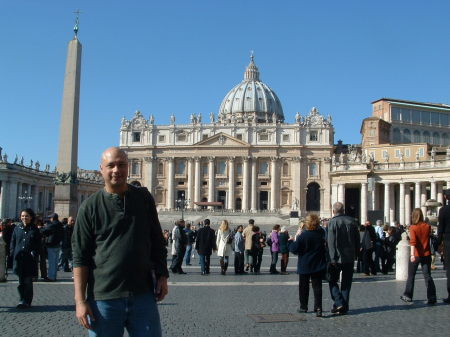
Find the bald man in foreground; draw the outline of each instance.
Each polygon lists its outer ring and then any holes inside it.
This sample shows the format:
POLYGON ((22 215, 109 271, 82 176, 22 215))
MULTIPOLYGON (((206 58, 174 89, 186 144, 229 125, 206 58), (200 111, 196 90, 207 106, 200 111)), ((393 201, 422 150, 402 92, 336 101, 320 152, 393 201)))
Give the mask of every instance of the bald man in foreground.
POLYGON ((112 147, 105 150, 102 155, 100 169, 105 182, 104 188, 95 193, 82 204, 78 213, 72 239, 73 253, 76 315, 81 325, 89 330, 89 336, 104 337, 122 336, 126 327, 130 337, 162 336, 159 313, 156 302, 162 300, 168 292, 167 280, 168 274, 166 261, 167 253, 153 197, 146 188, 138 188, 127 184, 128 170, 128 155, 120 148, 112 147))

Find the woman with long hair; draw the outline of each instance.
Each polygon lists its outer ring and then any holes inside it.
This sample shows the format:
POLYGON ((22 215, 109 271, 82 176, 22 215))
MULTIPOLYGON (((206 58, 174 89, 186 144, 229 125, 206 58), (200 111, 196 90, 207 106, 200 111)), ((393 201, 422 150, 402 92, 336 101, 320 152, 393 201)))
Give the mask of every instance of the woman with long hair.
POLYGON ((35 214, 33 210, 29 208, 27 208, 21 211, 20 216, 21 223, 15 226, 12 236, 10 248, 10 253, 13 257, 13 270, 17 275, 19 280, 18 291, 20 298, 19 304, 17 306, 18 309, 25 309, 30 307, 33 299, 33 278, 37 272, 37 264, 36 262, 39 254, 41 237, 38 229, 35 224, 35 214))
POLYGON ((233 234, 229 227, 229 224, 227 220, 223 220, 218 230, 217 235, 216 242, 217 250, 217 254, 220 258, 221 274, 225 276, 228 266, 229 260, 229 256, 232 251, 231 245, 233 238, 233 234))
POLYGON ((317 317, 322 317, 322 280, 326 267, 326 255, 324 233, 320 225, 320 220, 318 216, 314 214, 309 214, 305 220, 305 224, 301 233, 290 246, 290 251, 298 256, 297 273, 299 276, 299 293, 300 309, 297 311, 306 313, 308 310, 309 288, 309 282, 311 281, 314 297, 314 309, 317 317))
POLYGON ((288 229, 284 226, 283 226, 279 234, 279 240, 281 259, 281 274, 283 275, 288 275, 287 268, 289 260, 289 246, 292 241, 289 235, 288 229))
POLYGON ((417 271, 419 263, 420 263, 427 290, 427 305, 434 305, 436 302, 436 290, 434 282, 431 276, 431 255, 430 244, 431 226, 425 222, 423 214, 420 208, 415 208, 412 213, 411 218, 411 225, 409 230, 410 244, 410 248, 411 254, 408 269, 408 277, 405 290, 402 296, 400 296, 401 300, 408 303, 412 302, 414 290, 415 275, 417 271))

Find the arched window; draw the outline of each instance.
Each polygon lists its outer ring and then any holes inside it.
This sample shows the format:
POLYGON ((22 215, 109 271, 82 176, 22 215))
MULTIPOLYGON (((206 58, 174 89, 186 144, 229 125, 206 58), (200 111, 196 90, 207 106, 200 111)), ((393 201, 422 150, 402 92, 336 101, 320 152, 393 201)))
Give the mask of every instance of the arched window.
POLYGON ((401 134, 399 129, 397 128, 396 127, 393 131, 393 143, 401 143, 401 134))
POLYGON ((416 129, 413 133, 413 143, 420 143, 421 141, 421 136, 419 131, 417 130, 416 129))
POLYGON ((157 175, 160 176, 164 176, 164 164, 161 160, 158 164, 157 175))
POLYGON ((448 146, 449 144, 449 138, 448 134, 444 133, 442 135, 442 145, 444 146, 448 146))
POLYGON ((439 145, 441 144, 440 140, 440 136, 438 132, 434 132, 433 135, 433 142, 431 142, 435 145, 439 145))
POLYGON ((411 143, 411 133, 409 129, 404 129, 403 132, 403 143, 411 143))
POLYGON ((306 204, 306 211, 320 211, 320 188, 319 184, 315 183, 311 183, 307 185, 306 204))
POLYGON ((430 134, 428 131, 424 131, 426 132, 423 132, 423 142, 426 143, 431 143, 430 134))

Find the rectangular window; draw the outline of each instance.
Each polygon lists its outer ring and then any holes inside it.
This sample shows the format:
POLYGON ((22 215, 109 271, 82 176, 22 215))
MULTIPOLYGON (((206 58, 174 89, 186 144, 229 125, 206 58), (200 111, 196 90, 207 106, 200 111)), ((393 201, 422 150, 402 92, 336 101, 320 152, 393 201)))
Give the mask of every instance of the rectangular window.
POLYGON ((261 161, 259 164, 259 174, 262 175, 267 175, 268 173, 268 168, 269 170, 268 164, 269 163, 265 161, 261 161))
POLYGON ((445 127, 449 125, 449 121, 448 114, 446 113, 441 113, 440 116, 440 124, 445 127))
POLYGON ((203 181, 202 184, 204 186, 206 186, 208 184, 207 181, 203 181))
POLYGON ((382 153, 382 158, 384 159, 388 158, 388 151, 387 150, 383 150, 382 153))
POLYGON ((419 153, 419 157, 424 157, 424 148, 422 147, 418 149, 419 153))
POLYGON ((260 133, 259 136, 259 140, 262 141, 268 141, 269 138, 267 133, 260 133))
POLYGON ((440 124, 439 117, 440 114, 437 112, 431 112, 431 124, 435 125, 439 125, 440 124))
POLYGON ((283 142, 289 142, 290 140, 290 135, 288 134, 283 134, 282 138, 283 142))
POLYGON ((131 175, 136 176, 140 175, 140 162, 138 161, 132 161, 131 166, 131 175))
POLYGON ((409 158, 410 156, 410 149, 405 149, 405 157, 409 158))
POLYGON ((402 108, 401 111, 401 120, 404 122, 410 122, 411 120, 411 110, 409 109, 402 108))
POLYGON ((207 134, 203 134, 202 136, 202 140, 206 140, 208 137, 208 135, 207 134))
POLYGON ((184 181, 178 181, 178 185, 184 185, 184 181))
POLYGON ((238 164, 237 164, 236 168, 236 172, 238 176, 242 176, 242 166, 244 166, 240 163, 238 164))
POLYGON ((261 181, 261 186, 267 186, 267 182, 263 181, 262 183, 261 181))
POLYGON ((242 140, 243 139, 243 135, 241 134, 237 134, 236 137, 237 139, 242 140))
POLYGON ((400 115, 401 109, 396 107, 392 107, 391 112, 392 117, 391 115, 391 117, 393 121, 400 121, 400 115))
POLYGON ((236 186, 241 186, 242 184, 242 182, 241 181, 237 181, 236 184, 236 186))
POLYGON ((226 175, 226 162, 224 161, 219 161, 217 167, 218 165, 217 170, 217 174, 220 175, 226 175))
POLYGON ((141 133, 139 132, 133 132, 133 142, 140 142, 141 140, 141 133))
POLYGON ((316 131, 310 131, 309 137, 309 141, 318 141, 318 132, 316 131))
POLYGON ((185 162, 183 161, 177 161, 176 166, 176 174, 179 175, 184 175, 185 173, 185 162))
POLYGON ((310 164, 309 165, 309 174, 311 177, 315 177, 318 176, 318 172, 317 165, 316 163, 312 163, 310 164))
POLYGON ((419 110, 411 110, 411 118, 412 122, 417 124, 420 123, 421 119, 420 112, 419 110))
POLYGON ((158 142, 164 143, 165 141, 165 135, 159 135, 158 138, 158 142))
POLYGON ((396 149, 395 152, 395 156, 396 158, 400 158, 401 156, 401 150, 400 149, 396 149))
POLYGON ((202 172, 203 170, 203 175, 206 176, 208 175, 208 164, 204 164, 206 165, 203 165, 203 169, 202 172))
POLYGON ((177 141, 180 142, 185 142, 186 140, 186 135, 184 134, 181 134, 177 135, 177 141))
POLYGON ((429 125, 430 123, 430 112, 428 111, 421 111, 421 122, 422 124, 426 124, 429 125))

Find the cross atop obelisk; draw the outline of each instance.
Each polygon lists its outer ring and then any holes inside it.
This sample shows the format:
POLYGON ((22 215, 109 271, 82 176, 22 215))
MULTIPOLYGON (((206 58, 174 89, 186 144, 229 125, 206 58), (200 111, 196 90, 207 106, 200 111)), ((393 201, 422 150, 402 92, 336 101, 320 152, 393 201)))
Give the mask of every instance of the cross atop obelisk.
POLYGON ((78 206, 77 195, 78 186, 77 177, 78 141, 79 111, 81 64, 82 46, 77 37, 79 20, 78 18, 79 12, 78 10, 74 29, 75 37, 69 42, 65 73, 60 126, 59 151, 58 150, 57 170, 55 180, 55 211, 61 218, 71 216, 76 216, 78 206))

